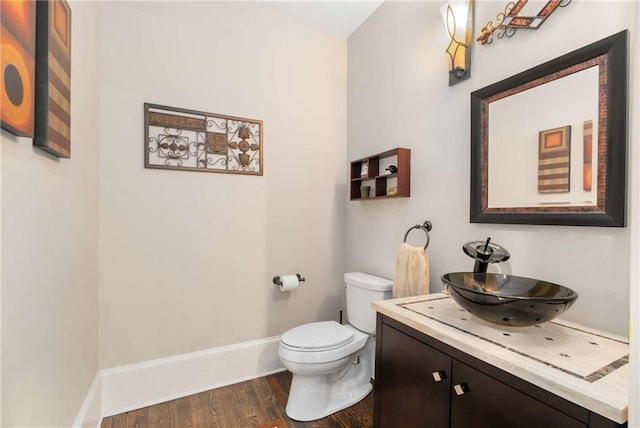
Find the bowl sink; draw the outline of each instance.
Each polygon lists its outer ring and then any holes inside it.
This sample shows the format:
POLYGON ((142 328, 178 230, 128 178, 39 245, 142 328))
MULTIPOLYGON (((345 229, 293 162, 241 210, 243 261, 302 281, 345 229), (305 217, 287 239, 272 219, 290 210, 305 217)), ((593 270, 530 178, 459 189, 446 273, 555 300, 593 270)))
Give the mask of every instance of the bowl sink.
POLYGON ((457 272, 444 274, 441 279, 447 290, 456 303, 478 318, 497 324, 512 326, 531 326, 549 321, 565 312, 578 297, 577 293, 567 287, 544 281, 511 275, 490 273, 457 272))

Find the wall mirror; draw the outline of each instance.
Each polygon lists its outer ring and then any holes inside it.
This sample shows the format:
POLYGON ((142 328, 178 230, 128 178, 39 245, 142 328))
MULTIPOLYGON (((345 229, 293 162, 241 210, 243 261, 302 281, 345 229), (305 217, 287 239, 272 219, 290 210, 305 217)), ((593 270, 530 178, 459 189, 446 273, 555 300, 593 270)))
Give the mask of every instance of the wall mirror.
POLYGON ((627 30, 621 32, 474 92, 471 96, 471 176, 470 221, 474 223, 501 223, 624 227, 626 222, 627 82, 627 30))

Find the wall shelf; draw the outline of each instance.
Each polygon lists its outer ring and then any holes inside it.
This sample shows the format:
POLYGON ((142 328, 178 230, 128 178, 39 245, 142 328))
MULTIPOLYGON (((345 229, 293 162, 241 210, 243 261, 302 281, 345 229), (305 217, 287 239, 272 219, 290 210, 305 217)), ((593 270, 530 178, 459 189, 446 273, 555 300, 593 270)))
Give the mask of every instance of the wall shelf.
POLYGON ((350 200, 365 200, 390 199, 406 197, 410 197, 411 150, 406 148, 397 148, 363 158, 352 161, 350 167, 350 178, 351 182, 350 191, 350 200), (370 196, 363 198, 361 192, 361 186, 371 186, 370 196), (396 173, 385 174, 385 170, 390 165, 394 165, 398 168, 396 173), (392 187, 397 187, 397 193, 393 195, 387 194, 392 187), (363 165, 366 165, 366 175, 362 175, 363 165))

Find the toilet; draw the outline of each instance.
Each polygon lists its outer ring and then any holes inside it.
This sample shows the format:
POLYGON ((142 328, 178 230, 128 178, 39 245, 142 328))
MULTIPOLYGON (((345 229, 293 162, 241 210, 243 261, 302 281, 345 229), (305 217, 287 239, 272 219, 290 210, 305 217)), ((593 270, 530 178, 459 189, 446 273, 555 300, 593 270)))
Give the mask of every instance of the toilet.
POLYGON ((309 421, 319 419, 351 406, 366 397, 372 389, 371 379, 374 373, 374 366, 376 314, 371 307, 371 302, 391 298, 392 288, 392 280, 358 272, 344 274, 346 294, 348 325, 343 325, 333 321, 314 322, 296 327, 284 333, 281 337, 279 347, 279 357, 285 368, 292 373, 292 381, 286 408, 287 415, 292 419, 300 421, 309 421))

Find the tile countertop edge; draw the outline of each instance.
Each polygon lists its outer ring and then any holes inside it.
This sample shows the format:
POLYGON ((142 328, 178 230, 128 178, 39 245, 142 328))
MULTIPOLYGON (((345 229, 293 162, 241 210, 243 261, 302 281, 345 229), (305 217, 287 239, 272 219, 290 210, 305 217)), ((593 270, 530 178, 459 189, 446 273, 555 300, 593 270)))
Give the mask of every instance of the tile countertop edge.
MULTIPOLYGON (((518 355, 509 355, 509 360, 504 357, 505 349, 484 342, 481 346, 473 346, 480 339, 465 337, 465 333, 399 306, 403 304, 423 301, 426 296, 416 296, 382 301, 372 303, 372 308, 376 311, 476 358, 486 362, 513 375, 555 394, 567 400, 614 421, 622 424, 628 421, 628 391, 626 391, 627 401, 623 406, 619 399, 616 403, 615 398, 624 395, 624 391, 617 394, 599 394, 596 398, 584 389, 595 389, 592 383, 585 388, 584 380, 575 379, 555 373, 551 373, 554 369, 547 367, 542 364, 518 355), (564 382, 557 381, 560 377, 564 382)), ((438 293, 437 297, 449 297, 445 294, 438 293)), ((628 370, 628 365, 619 370, 628 370)), ((585 330, 592 331, 597 330, 586 328, 585 330)), ((575 325, 567 322, 561 321, 563 323, 575 325)), ((609 337, 616 337, 610 333, 609 337)))

